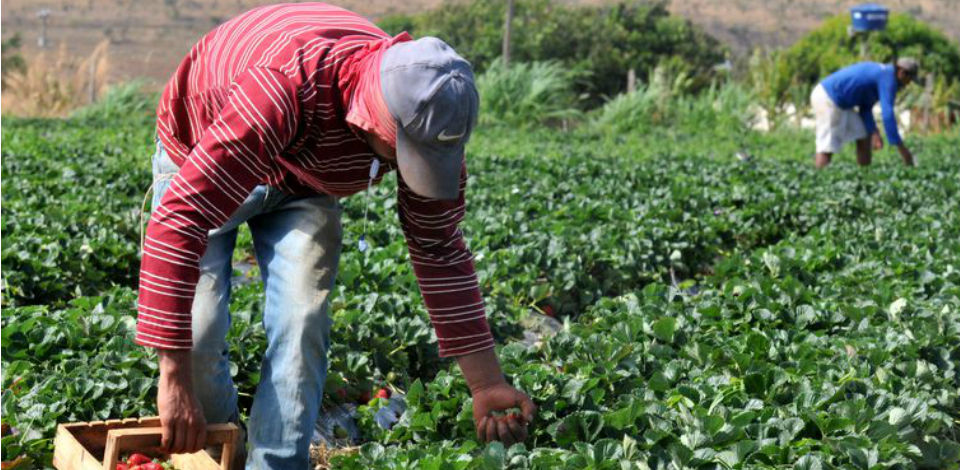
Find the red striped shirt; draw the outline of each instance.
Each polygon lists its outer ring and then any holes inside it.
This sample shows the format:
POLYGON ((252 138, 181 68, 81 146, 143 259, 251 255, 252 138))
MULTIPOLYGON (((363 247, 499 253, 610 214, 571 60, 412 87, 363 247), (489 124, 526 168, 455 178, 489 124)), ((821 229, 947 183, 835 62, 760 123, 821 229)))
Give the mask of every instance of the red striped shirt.
MULTIPOLYGON (((390 44, 410 39, 404 34, 394 39, 357 14, 322 3, 278 4, 254 9, 219 26, 200 40, 181 64, 164 90, 158 109, 158 136, 172 159, 180 168, 148 224, 141 269, 136 342, 144 346, 185 350, 192 346, 191 309, 208 231, 223 225, 258 184, 268 184, 291 194, 353 195, 365 189, 374 155, 371 148, 344 121, 353 91, 364 60, 390 44)), ((458 201, 443 201, 424 198, 413 193, 398 174, 398 214, 426 307, 438 336, 441 356, 456 356, 493 347, 473 262, 458 225, 464 216, 466 177, 464 168, 458 201)), ((395 166, 383 164, 375 184, 395 166)))

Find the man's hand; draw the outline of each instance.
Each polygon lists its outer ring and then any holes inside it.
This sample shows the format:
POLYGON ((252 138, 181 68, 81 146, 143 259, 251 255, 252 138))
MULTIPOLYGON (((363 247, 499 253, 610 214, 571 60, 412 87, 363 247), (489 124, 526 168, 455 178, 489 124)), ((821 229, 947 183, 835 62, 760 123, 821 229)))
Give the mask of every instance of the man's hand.
POLYGON ((874 132, 871 137, 872 147, 874 151, 883 149, 883 140, 879 133, 880 132, 874 132))
POLYGON ((485 389, 473 392, 473 409, 478 439, 485 442, 502 441, 506 447, 527 440, 527 424, 533 420, 536 408, 531 399, 525 394, 505 383, 485 389), (507 410, 513 408, 520 408, 520 415, 493 416, 490 412, 507 410))
POLYGON ((905 165, 910 166, 915 166, 915 161, 913 156, 909 149, 905 145, 901 145, 897 147, 905 165))
POLYGON ((492 348, 479 352, 457 357, 458 363, 472 392, 474 419, 478 438, 485 442, 500 440, 508 447, 527 438, 527 425, 535 419, 536 407, 528 396, 506 383, 492 348), (518 408, 522 411, 519 417, 495 417, 490 413, 506 411, 512 408, 518 408))
POLYGON ((192 453, 204 449, 206 442, 206 422, 199 402, 193 392, 192 379, 191 352, 187 350, 160 350, 160 376, 157 402, 162 429, 162 446, 165 451, 171 453, 192 453))

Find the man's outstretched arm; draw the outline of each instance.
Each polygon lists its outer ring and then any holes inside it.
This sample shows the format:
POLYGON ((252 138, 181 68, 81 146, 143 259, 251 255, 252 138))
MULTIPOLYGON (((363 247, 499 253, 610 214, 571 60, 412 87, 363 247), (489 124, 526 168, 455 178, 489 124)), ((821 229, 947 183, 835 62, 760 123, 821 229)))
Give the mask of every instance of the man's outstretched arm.
POLYGON ((507 446, 524 441, 527 437, 527 426, 535 417, 536 407, 530 397, 506 383, 493 349, 487 349, 479 352, 457 357, 458 364, 470 388, 473 399, 474 422, 476 426, 478 439, 488 442, 496 440, 501 441, 507 446), (499 420, 489 414, 494 411, 502 411, 517 407, 521 412, 520 419, 509 418, 499 420))

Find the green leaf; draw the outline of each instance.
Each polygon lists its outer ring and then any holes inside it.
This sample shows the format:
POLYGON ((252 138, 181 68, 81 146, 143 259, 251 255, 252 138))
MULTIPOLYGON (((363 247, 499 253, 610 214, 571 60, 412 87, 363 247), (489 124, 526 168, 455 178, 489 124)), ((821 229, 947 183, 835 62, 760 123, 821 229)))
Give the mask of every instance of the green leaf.
POLYGON ((492 470, 501 470, 505 467, 507 452, 502 443, 498 442, 492 442, 485 448, 481 455, 482 468, 492 470))
POLYGON ((668 343, 672 342, 676 331, 676 327, 677 319, 670 317, 666 317, 658 320, 652 325, 652 329, 656 338, 664 342, 668 343))
POLYGON ((622 406, 618 409, 614 411, 605 413, 603 416, 606 425, 614 429, 619 430, 630 428, 634 428, 638 419, 644 414, 644 403, 638 400, 631 399, 627 402, 626 406, 622 406))
POLYGON ((911 414, 906 410, 902 408, 898 407, 893 407, 889 412, 888 421, 891 425, 896 426, 902 426, 910 423, 911 418, 911 414))
POLYGON ((795 464, 793 468, 796 470, 823 470, 823 465, 821 460, 819 457, 812 454, 807 454, 798 459, 795 464))
POLYGON ((591 411, 581 411, 570 415, 560 420, 549 427, 548 431, 553 437, 557 444, 561 446, 566 446, 571 445, 576 442, 589 442, 596 438, 602 430, 604 422, 603 418, 599 413, 591 411))

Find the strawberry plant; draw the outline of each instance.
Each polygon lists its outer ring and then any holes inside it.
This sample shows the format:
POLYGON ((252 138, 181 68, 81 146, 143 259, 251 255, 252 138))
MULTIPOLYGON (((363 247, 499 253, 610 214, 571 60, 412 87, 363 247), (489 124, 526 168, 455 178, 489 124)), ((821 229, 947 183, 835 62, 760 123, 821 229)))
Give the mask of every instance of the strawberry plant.
MULTIPOLYGON (((960 242, 960 167, 956 164, 960 135, 942 135, 916 140, 921 166, 907 169, 884 160, 868 169, 843 161, 823 173, 811 169, 808 138, 789 131, 746 134, 704 127, 697 132, 660 128, 647 135, 618 135, 587 128, 572 131, 483 129, 471 143, 468 217, 464 220, 506 375, 535 399, 540 411, 525 443, 508 448, 476 442, 469 389, 451 361, 440 359, 395 214, 394 182, 389 178, 371 196, 366 254, 352 248, 360 232, 364 198, 345 198, 345 245, 331 311, 333 324, 325 404, 356 402, 365 443, 359 453, 337 457, 336 468, 650 468, 944 469, 960 463, 960 242), (538 311, 562 321, 559 333, 531 344, 523 343, 523 319, 538 311), (390 430, 381 429, 372 417, 397 392, 404 394, 408 408, 390 430), (763 155, 747 162, 734 157, 732 149, 742 144, 763 155)), ((56 423, 155 415, 156 354, 132 344, 137 267, 139 206, 150 179, 151 126, 136 120, 104 127, 101 120, 4 120, 2 377, 3 455, 49 468, 56 423)), ((231 297, 230 359, 244 417, 257 387, 264 344, 262 282, 235 287, 231 297)))

